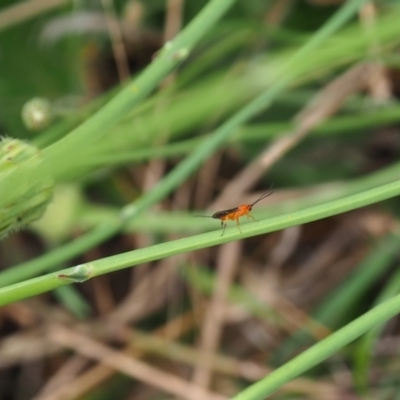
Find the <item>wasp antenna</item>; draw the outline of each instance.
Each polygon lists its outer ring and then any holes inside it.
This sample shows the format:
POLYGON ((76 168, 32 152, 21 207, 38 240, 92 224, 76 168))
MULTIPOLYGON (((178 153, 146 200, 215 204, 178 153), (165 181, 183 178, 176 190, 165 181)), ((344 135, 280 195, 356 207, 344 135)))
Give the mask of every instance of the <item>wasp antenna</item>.
POLYGON ((272 183, 270 187, 268 190, 268 192, 265 193, 260 196, 256 201, 251 204, 251 206, 253 206, 260 201, 264 199, 274 193, 272 192, 274 191, 270 191, 272 189, 273 185, 272 183))
POLYGON ((211 216, 203 215, 193 215, 193 217, 202 217, 213 218, 211 216))

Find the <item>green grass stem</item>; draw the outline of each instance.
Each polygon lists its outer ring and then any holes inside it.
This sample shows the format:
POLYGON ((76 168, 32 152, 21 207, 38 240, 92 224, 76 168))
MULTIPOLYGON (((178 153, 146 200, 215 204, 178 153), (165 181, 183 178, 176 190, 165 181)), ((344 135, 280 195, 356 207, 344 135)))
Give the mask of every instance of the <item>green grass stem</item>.
POLYGON ((328 217, 381 201, 396 196, 400 194, 400 180, 385 185, 333 201, 318 205, 295 212, 282 215, 250 224, 243 225, 241 234, 235 226, 226 229, 224 236, 220 236, 220 230, 181 239, 113 256, 77 266, 5 287, 0 289, 0 306, 45 292, 70 283, 68 279, 60 279, 59 275, 71 277, 71 281, 83 281, 92 277, 101 275, 125 268, 187 252, 217 245, 236 240, 263 234, 328 217))
MULTIPOLYGON (((377 341, 385 326, 377 326, 364 335, 356 345, 354 353, 354 366, 353 370, 354 378, 357 388, 360 392, 366 394, 367 392, 369 378, 368 374, 372 359, 374 348, 377 341)), ((378 296, 375 305, 379 304, 386 300, 400 293, 400 271, 398 270, 392 274, 387 284, 378 296)))
POLYGON ((368 331, 378 326, 393 317, 400 312, 400 295, 398 295, 382 303, 353 321, 347 325, 285 364, 278 368, 265 378, 252 385, 235 396, 231 400, 264 400, 283 385, 326 359, 334 354, 340 349, 353 341, 368 331))
POLYGON ((210 0, 201 11, 171 42, 167 42, 157 55, 153 62, 135 79, 125 87, 103 107, 91 117, 65 137, 44 150, 43 153, 53 168, 58 165, 58 159, 68 153, 74 154, 79 149, 87 149, 95 140, 99 140, 107 131, 151 93, 163 79, 190 54, 194 47, 207 32, 211 29, 230 7, 234 4, 235 0, 210 0))

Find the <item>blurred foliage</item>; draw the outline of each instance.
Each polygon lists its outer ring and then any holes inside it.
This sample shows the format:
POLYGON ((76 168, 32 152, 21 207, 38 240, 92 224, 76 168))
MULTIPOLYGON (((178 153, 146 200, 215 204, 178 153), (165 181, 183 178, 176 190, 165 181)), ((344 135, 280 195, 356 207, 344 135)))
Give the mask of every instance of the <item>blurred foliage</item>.
MULTIPOLYGON (((342 6, 341 2, 238 0, 165 82, 159 82, 151 94, 93 142, 58 153, 54 166, 55 192, 52 206, 38 223, 0 243, 0 288, 52 269, 60 269, 97 259, 107 267, 107 257, 138 249, 150 249, 180 236, 220 227, 217 220, 192 218, 193 209, 207 209, 212 199, 266 148, 295 128, 299 114, 315 95, 353 65, 369 60, 382 64, 393 96, 378 100, 365 88, 347 99, 333 116, 312 131, 287 154, 283 155, 262 177, 254 189, 262 191, 274 181, 276 204, 256 211, 257 218, 268 218, 291 213, 398 180, 400 144, 400 86, 399 29, 400 5, 398 1, 378 0, 371 32, 359 14, 310 56, 287 68, 292 80, 271 106, 237 129, 219 152, 162 203, 115 230, 113 239, 106 235, 92 236, 70 262, 66 262, 67 246, 83 233, 120 220, 122 207, 148 193, 219 128, 263 92, 273 86, 281 70, 301 46, 309 44, 316 33, 342 6)), ((377 303, 398 294, 398 218, 400 211, 397 197, 382 204, 301 226, 294 247, 287 245, 281 266, 275 258, 287 232, 245 239, 238 263, 240 267, 228 290, 227 300, 234 305, 230 322, 222 321, 220 354, 266 367, 277 367, 324 337, 328 329, 338 329, 362 315, 377 303)), ((0 134, 32 143, 47 154, 65 138, 130 84, 120 80, 101 1, 87 1, 63 3, 0 28, 0 134), (51 102, 51 125, 38 130, 29 130, 22 121, 23 106, 36 97, 51 102)), ((33 335, 57 319, 52 315, 69 311, 68 324, 75 327, 84 321, 90 333, 112 343, 128 340, 110 329, 116 315, 127 307, 137 313, 118 323, 131 330, 138 323, 145 331, 164 327, 164 322, 191 310, 200 319, 178 335, 191 349, 204 328, 199 303, 211 303, 220 279, 217 268, 221 268, 219 250, 209 247, 205 256, 193 252, 178 271, 168 271, 171 289, 165 279, 166 260, 142 266, 139 272, 124 270, 102 276, 85 283, 58 288, 52 297, 43 295, 25 304, 34 322, 21 322, 22 309, 0 315, 0 333, 4 341, 25 332, 33 335)), ((335 399, 345 392, 356 398, 358 390, 371 398, 388 399, 399 390, 397 352, 400 327, 396 319, 385 329, 376 329, 356 343, 309 371, 305 386, 285 387, 272 397, 278 399, 300 398, 335 399), (390 352, 383 346, 391 338, 390 352), (355 379, 350 375, 355 361, 355 379), (321 396, 321 387, 330 389, 321 396)), ((113 3, 125 39, 125 52, 132 79, 137 78, 161 54, 167 12, 164 0, 118 0, 113 3)), ((0 399, 31 399, 69 358, 67 353, 48 356, 44 352, 30 362, 46 367, 37 382, 23 389, 1 382, 0 399)), ((102 399, 120 393, 120 398, 135 398, 143 389, 143 399, 161 398, 159 393, 119 376, 95 385, 89 397, 102 399)), ((181 26, 186 27, 204 7, 207 1, 185 0, 181 26)), ((0 349, 0 382, 13 374, 23 378, 25 358, 2 365, 0 349)), ((238 373, 225 387, 211 386, 215 392, 238 393, 252 381, 238 373)), ((9 190, 18 194, 35 181, 34 169, 28 165, 20 180, 12 180, 9 190)), ((154 365, 186 378, 193 367, 154 358, 154 365)), ((0 15, 20 1, 4 0, 0 7, 0 15)), ((11 194, 2 187, 2 201, 11 194)))

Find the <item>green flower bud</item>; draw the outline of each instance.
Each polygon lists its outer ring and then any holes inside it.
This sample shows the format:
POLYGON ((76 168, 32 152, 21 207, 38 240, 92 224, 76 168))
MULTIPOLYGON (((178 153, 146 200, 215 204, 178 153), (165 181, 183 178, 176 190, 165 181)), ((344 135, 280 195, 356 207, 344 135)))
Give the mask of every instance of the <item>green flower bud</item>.
MULTIPOLYGON (((37 219, 42 215, 51 199, 53 190, 53 180, 48 176, 43 176, 36 181, 31 181, 24 187, 18 188, 18 197, 4 202, 0 197, 0 239, 15 231, 37 219)), ((32 162, 32 168, 40 164, 42 160, 39 150, 33 146, 23 141, 10 138, 3 138, 0 142, 0 181, 8 177, 14 172, 21 168, 26 161, 32 162)))

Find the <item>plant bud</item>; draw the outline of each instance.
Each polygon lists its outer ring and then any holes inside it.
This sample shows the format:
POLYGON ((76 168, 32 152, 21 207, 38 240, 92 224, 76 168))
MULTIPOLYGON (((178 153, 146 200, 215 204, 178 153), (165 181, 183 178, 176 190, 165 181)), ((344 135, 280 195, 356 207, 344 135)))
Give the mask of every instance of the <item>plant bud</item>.
MULTIPOLYGON (((18 197, 8 200, 0 199, 0 239, 5 237, 11 232, 15 231, 37 219, 42 215, 51 199, 53 190, 53 180, 47 175, 34 180, 30 180, 25 186, 18 187, 18 197)), ((23 164, 27 161, 33 161, 32 167, 39 165, 42 160, 39 150, 26 142, 20 140, 9 138, 2 138, 0 142, 0 180, 9 178, 12 173, 18 171, 19 168, 23 168, 23 164)))
POLYGON ((22 109, 22 118, 26 127, 30 130, 40 130, 48 126, 52 119, 52 108, 50 103, 47 99, 41 98, 34 98, 25 103, 22 109))

